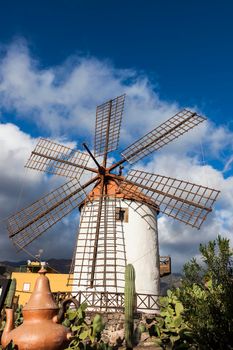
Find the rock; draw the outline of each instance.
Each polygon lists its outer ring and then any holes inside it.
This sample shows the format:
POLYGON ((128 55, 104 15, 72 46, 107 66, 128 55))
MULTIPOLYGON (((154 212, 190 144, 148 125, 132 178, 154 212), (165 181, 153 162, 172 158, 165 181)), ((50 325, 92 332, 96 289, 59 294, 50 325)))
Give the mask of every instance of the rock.
POLYGON ((116 329, 117 331, 123 329, 124 327, 124 323, 118 323, 116 327, 116 329))
POLYGON ((148 339, 149 337, 150 339, 150 336, 148 332, 143 332, 141 333, 140 342, 146 342, 144 341, 148 339))
POLYGON ((111 332, 109 335, 109 339, 110 345, 113 345, 114 346, 123 342, 124 338, 124 329, 119 330, 114 332, 111 332))
POLYGON ((148 346, 157 346, 157 342, 158 338, 157 338, 153 336, 152 337, 148 337, 148 339, 142 344, 147 347, 148 346))

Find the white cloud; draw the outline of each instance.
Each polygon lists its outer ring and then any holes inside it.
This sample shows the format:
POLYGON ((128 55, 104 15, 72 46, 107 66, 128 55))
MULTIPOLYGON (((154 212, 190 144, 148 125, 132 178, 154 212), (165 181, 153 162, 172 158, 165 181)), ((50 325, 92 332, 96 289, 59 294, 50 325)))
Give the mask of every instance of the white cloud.
POLYGON ((233 177, 231 176, 225 179, 220 171, 209 165, 202 166, 196 158, 184 157, 176 159, 172 156, 167 156, 163 155, 157 157, 155 161, 148 164, 148 171, 152 172, 159 169, 159 174, 173 177, 220 190, 221 192, 213 211, 208 216, 206 222, 204 222, 200 230, 185 225, 163 215, 160 216, 158 221, 159 233, 159 238, 162 255, 170 254, 172 257, 174 270, 180 269, 185 262, 193 256, 198 255, 198 248, 200 243, 204 243, 216 238, 217 235, 220 234, 232 240, 233 219, 231 214, 233 210, 233 177))
MULTIPOLYGON (((42 68, 39 61, 32 57, 25 42, 20 41, 2 49, 0 64, 0 118, 4 119, 4 113, 14 114, 14 123, 30 122, 33 127, 37 126, 37 134, 53 136, 73 146, 74 135, 77 142, 86 139, 93 139, 95 120, 95 107, 106 100, 126 92, 127 98, 121 133, 121 145, 124 147, 170 117, 182 108, 176 103, 169 103, 160 99, 147 77, 139 75, 134 70, 120 70, 113 67, 109 62, 87 57, 72 57, 59 66, 42 68)), ((223 173, 214 167, 214 162, 208 165, 208 161, 220 160, 223 150, 232 149, 233 134, 225 127, 215 125, 209 121, 204 123, 156 153, 145 162, 141 162, 135 167, 152 172, 183 179, 222 190, 216 210, 212 213, 199 232, 162 215, 159 219, 161 254, 171 254, 174 266, 179 267, 189 258, 198 254, 198 243, 215 238, 218 233, 231 236, 233 203, 233 177, 224 178, 223 173)), ((58 181, 53 177, 47 177, 29 170, 25 172, 23 166, 37 140, 21 130, 13 123, 0 124, 0 214, 2 218, 14 212, 23 183, 24 188, 19 207, 26 205, 58 185, 58 181)), ((71 254, 76 228, 71 220, 65 220, 62 224, 40 239, 33 249, 44 248, 47 255, 59 256, 71 254), (58 230, 58 237, 54 232, 58 230)), ((12 258, 14 252, 5 233, 0 238, 0 243, 3 248, 1 256, 12 258)))
POLYGON ((226 172, 230 170, 232 166, 233 160, 233 156, 231 156, 226 163, 224 167, 223 172, 226 172))
MULTIPOLYGON (((0 261, 5 259, 18 260, 25 256, 24 252, 20 254, 15 254, 16 251, 9 239, 6 231, 7 217, 38 199, 43 195, 49 192, 60 184, 60 180, 55 177, 51 177, 45 176, 41 173, 30 169, 25 169, 24 166, 31 152, 38 140, 23 132, 15 125, 10 123, 4 124, 0 124, 0 212, 0 224, 1 228, 0 243, 0 261)), ((75 238, 70 235, 71 221, 68 226, 66 222, 61 224, 58 232, 62 231, 64 233, 57 237, 52 231, 44 241, 44 248, 45 254, 49 255, 49 251, 57 254, 62 244, 66 244, 68 237, 71 244, 67 244, 67 248, 69 252, 67 257, 70 256, 72 249, 72 243, 75 238), (55 245, 54 244, 48 245, 46 241, 55 241, 60 243, 55 245)), ((35 243, 32 251, 36 253, 41 244, 39 239, 39 242, 35 243)))
POLYGON ((70 59, 59 67, 41 69, 39 63, 32 58, 25 43, 21 41, 13 44, 6 49, 0 62, 0 103, 9 111, 14 110, 19 117, 28 119, 53 135, 63 135, 67 133, 82 135, 87 132, 89 137, 93 131, 95 122, 95 107, 108 99, 120 95, 125 92, 127 93, 126 119, 124 120, 122 132, 122 140, 131 139, 132 135, 139 135, 142 130, 151 129, 157 123, 175 113, 177 109, 176 104, 169 104, 159 100, 158 96, 154 93, 147 78, 137 75, 135 71, 125 70, 117 70, 107 62, 91 58, 77 58, 70 59))

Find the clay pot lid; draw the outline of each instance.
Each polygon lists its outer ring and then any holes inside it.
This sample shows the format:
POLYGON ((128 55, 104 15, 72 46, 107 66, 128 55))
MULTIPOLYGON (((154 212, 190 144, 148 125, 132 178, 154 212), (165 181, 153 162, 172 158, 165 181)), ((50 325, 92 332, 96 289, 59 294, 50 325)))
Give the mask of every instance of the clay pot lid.
POLYGON ((48 272, 45 268, 41 268, 38 272, 40 276, 37 279, 34 288, 33 292, 28 302, 24 307, 23 310, 30 310, 51 309, 58 309, 58 307, 55 302, 53 298, 53 296, 51 292, 49 279, 44 275, 48 272))

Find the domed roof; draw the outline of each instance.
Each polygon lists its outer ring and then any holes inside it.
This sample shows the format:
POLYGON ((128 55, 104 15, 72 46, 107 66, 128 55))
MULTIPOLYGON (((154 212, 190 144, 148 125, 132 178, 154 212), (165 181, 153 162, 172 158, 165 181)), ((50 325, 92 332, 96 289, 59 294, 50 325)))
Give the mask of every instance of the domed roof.
MULTIPOLYGON (((153 201, 147 196, 135 185, 130 184, 124 181, 124 177, 121 177, 121 179, 117 179, 113 177, 109 177, 105 183, 104 194, 105 195, 109 198, 119 198, 127 200, 131 200, 147 204, 151 206, 158 211, 159 211, 159 206, 155 205, 153 201)), ((97 200, 101 197, 101 183, 98 183, 92 190, 89 194, 87 200, 89 199, 90 201, 97 200)))

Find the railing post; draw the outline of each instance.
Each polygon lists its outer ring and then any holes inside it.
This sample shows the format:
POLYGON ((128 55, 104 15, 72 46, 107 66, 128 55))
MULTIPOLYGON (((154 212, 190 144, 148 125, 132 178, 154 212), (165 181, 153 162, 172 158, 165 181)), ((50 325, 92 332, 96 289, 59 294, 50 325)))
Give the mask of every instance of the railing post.
POLYGON ((109 304, 109 300, 108 296, 109 296, 107 291, 105 301, 105 311, 107 311, 109 304))

